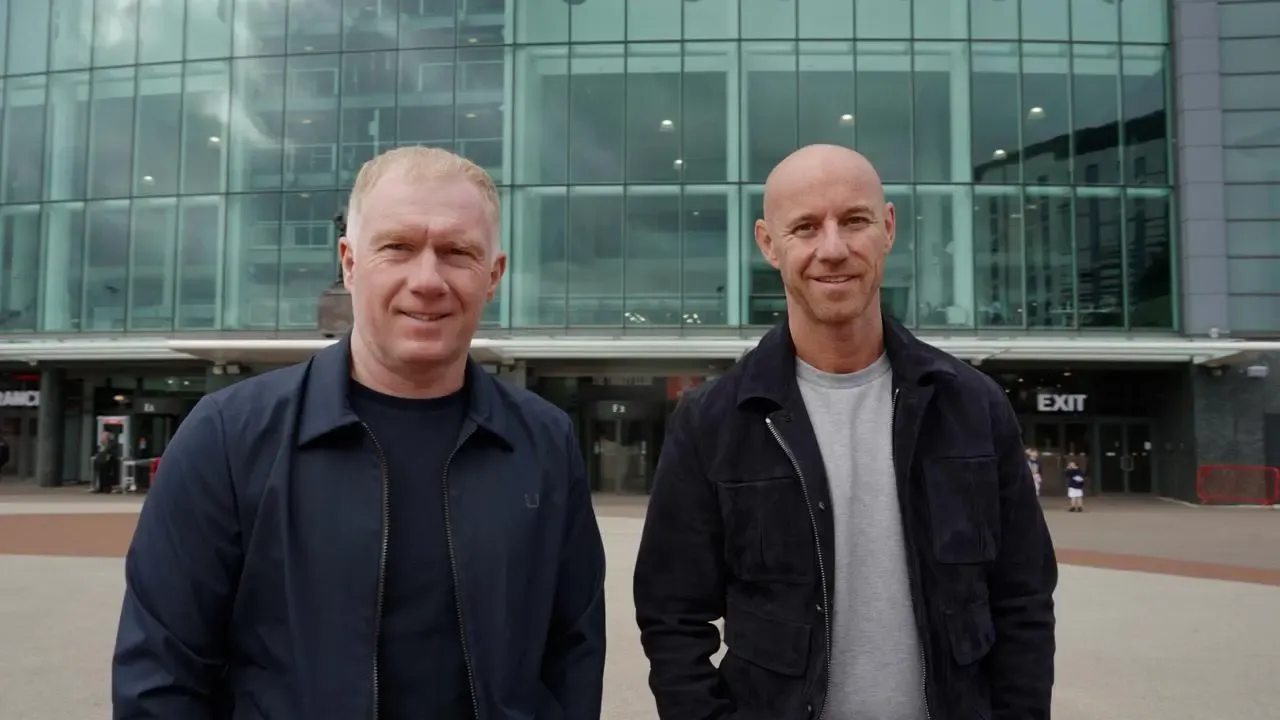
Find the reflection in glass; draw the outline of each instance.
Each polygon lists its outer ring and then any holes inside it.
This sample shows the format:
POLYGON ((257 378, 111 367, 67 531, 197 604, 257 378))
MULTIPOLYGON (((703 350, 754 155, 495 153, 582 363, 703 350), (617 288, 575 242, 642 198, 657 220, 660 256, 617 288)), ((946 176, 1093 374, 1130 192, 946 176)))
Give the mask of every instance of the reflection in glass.
MULTIPOLYGON (((94 70, 92 74, 89 170, 88 194, 89 198, 122 198, 130 195, 135 185, 133 161, 135 104, 136 100, 135 68, 94 70)), ((140 176, 138 181, 144 181, 146 177, 140 176)))
POLYGON ((461 47, 457 52, 457 67, 455 79, 455 151, 485 169, 497 183, 507 182, 505 135, 506 129, 505 90, 509 85, 511 62, 511 53, 502 47, 461 47))
POLYGON ((1017 40, 1019 36, 1019 15, 1007 0, 968 0, 970 19, 970 36, 975 40, 1017 40))
POLYGON ((222 328, 273 330, 277 327, 279 304, 279 282, 281 271, 281 196, 277 193, 230 195, 227 200, 225 279, 223 294, 222 328))
POLYGON ((226 188, 229 102, 231 89, 230 64, 224 60, 186 64, 183 83, 182 142, 182 192, 188 194, 224 192, 226 188))
POLYGON ((1128 295, 1128 324, 1135 328, 1174 329, 1174 294, 1173 287, 1174 265, 1172 241, 1174 219, 1171 212, 1169 195, 1161 191, 1130 190, 1125 196, 1125 223, 1126 267, 1128 295))
MULTIPOLYGON (((35 202, 41 200, 42 175, 45 140, 46 76, 32 76, 5 80, 5 120, 3 130, 3 146, 0 155, 0 197, 7 203, 35 202)), ((62 104, 60 96, 57 101, 62 104)))
POLYGON ((974 288, 973 201, 969 187, 956 188, 923 186, 917 188, 915 200, 917 250, 916 254, 917 316, 921 327, 964 328, 975 326, 974 288))
POLYGON ((222 267, 225 213, 224 200, 221 196, 190 196, 181 199, 177 248, 176 286, 174 291, 176 306, 174 325, 175 330, 206 330, 218 327, 220 286, 223 278, 222 267))
POLYGON ((913 30, 912 37, 925 40, 948 39, 967 39, 970 33, 969 10, 967 0, 913 0, 912 5, 913 30))
POLYGON ((855 37, 854 28, 855 9, 854 3, 849 0, 797 0, 798 37, 808 39, 826 38, 846 40, 855 37))
POLYGON ((86 270, 83 303, 83 330, 101 332, 126 330, 131 222, 129 200, 108 200, 88 203, 86 210, 86 270))
POLYGON ((398 22, 400 13, 406 10, 420 10, 420 2, 369 2, 365 0, 345 0, 342 4, 342 48, 348 51, 391 49, 396 47, 398 39, 398 22))
POLYGON ((1124 126, 1123 134, 1125 171, 1124 182, 1130 185, 1163 185, 1171 183, 1167 78, 1167 50, 1162 47, 1139 47, 1122 48, 1122 103, 1124 126))
POLYGON ((914 181, 924 183, 967 182, 971 179, 968 168, 970 133, 964 122, 970 117, 969 55, 963 43, 917 42, 914 46, 912 85, 914 96, 914 181))
POLYGON ((1024 204, 1020 188, 978 187, 975 193, 974 216, 974 283, 976 290, 976 315, 979 328, 1006 327, 1023 327, 1025 323, 1024 282, 1023 270, 1024 254, 1023 240, 1024 204))
POLYGON ((972 153, 973 181, 981 183, 1008 184, 1021 182, 1021 82, 1019 71, 1018 45, 1014 43, 974 43, 971 50, 973 66, 971 85, 972 153))
POLYGON ((567 238, 568 255, 567 260, 568 321, 570 325, 602 325, 619 326, 623 322, 625 282, 624 241, 626 230, 625 201, 622 187, 618 186, 576 187, 569 192, 567 238))
POLYGON ((512 214, 513 221, 512 256, 516 261, 509 272, 512 304, 512 326, 520 327, 564 326, 567 320, 568 216, 567 190, 562 187, 531 187, 515 189, 512 214))
MULTIPOLYGON (((175 29, 185 27, 186 3, 169 0, 136 0, 138 8, 138 16, 136 28, 137 44, 137 61, 141 64, 175 62, 183 59, 184 41, 184 34, 175 29)), ((242 5, 251 0, 241 0, 242 5)), ((122 21, 128 22, 127 15, 122 21)), ((100 8, 106 3, 99 3, 100 8)), ((106 63, 98 62, 100 66, 106 63)))
POLYGON ((1064 188, 1028 188, 1025 200, 1026 309, 1028 318, 1027 326, 1033 328, 1072 328, 1077 326, 1075 300, 1076 285, 1075 256, 1073 242, 1073 214, 1071 190, 1064 188))
POLYGON ((44 199, 49 200, 62 200, 81 199, 85 196, 90 112, 89 101, 89 72, 51 74, 49 81, 45 137, 49 138, 44 161, 44 199))
POLYGON ((314 53, 329 53, 341 50, 342 7, 343 0, 288 0, 288 43, 287 52, 291 54, 314 53))
MULTIPOLYGON (((94 0, 46 0, 51 6, 51 17, 53 21, 50 28, 49 53, 49 71, 78 70, 88 68, 94 48, 94 0)), ((129 54, 120 62, 113 63, 99 62, 100 65, 132 63, 133 44, 129 44, 129 54)), ((103 2, 104 7, 110 8, 110 2, 103 2)), ((105 46, 102 50, 109 51, 105 46)))
POLYGON ((516 42, 522 44, 565 43, 569 41, 570 16, 572 5, 561 0, 512 0, 515 6, 517 35, 516 42))
POLYGON ((825 42, 812 41, 800 43, 798 86, 798 146, 820 143, 831 144, 852 148, 856 146, 856 88, 854 44, 849 42, 825 42))
POLYGON ((11 1, 9 5, 7 55, 6 71, 11 76, 45 72, 48 66, 51 6, 49 2, 31 2, 11 1))
POLYGON ((356 175, 363 164, 382 152, 395 146, 397 125, 397 72, 399 59, 396 52, 367 52, 343 54, 340 121, 340 149, 338 161, 338 183, 345 187, 353 186, 356 175))
MULTIPOLYGON (((379 11, 380 15, 375 26, 372 19, 366 20, 371 30, 376 27, 376 32, 385 36, 389 31, 392 45, 385 45, 386 41, 371 34, 362 42, 377 43, 378 48, 395 46, 397 33, 399 48, 431 48, 452 47, 457 40, 458 21, 457 0, 400 0, 398 21, 388 16, 388 12, 394 12, 394 5, 386 9, 375 8, 364 12, 379 11)), ((359 0, 346 0, 348 16, 367 4, 359 0)), ((493 17, 485 12, 475 13, 472 7, 475 3, 468 3, 468 17, 477 14, 482 18, 493 17)), ((348 47, 351 47, 352 39, 348 34, 348 47)), ((500 19, 503 10, 497 9, 497 14, 500 19)))
POLYGON ((881 292, 881 301, 884 312, 909 325, 914 325, 916 321, 916 299, 914 295, 916 274, 916 248, 917 242, 915 205, 911 188, 900 186, 886 186, 885 191, 887 201, 894 206, 896 223, 894 246, 886 262, 881 292))
POLYGON ((328 55, 300 55, 287 58, 287 87, 285 101, 285 188, 333 188, 337 177, 337 159, 336 154, 339 125, 338 97, 341 55, 328 55))
POLYGON ((181 132, 183 70, 180 64, 140 66, 137 81, 136 130, 134 140, 135 155, 132 162, 135 168, 133 194, 143 196, 174 195, 178 193, 181 132))
POLYGON ((684 176, 684 169, 689 161, 682 157, 681 133, 672 131, 671 120, 680 118, 681 90, 681 57, 679 44, 646 44, 629 46, 627 53, 626 100, 623 106, 626 116, 627 182, 679 182, 684 176))
MULTIPOLYGON (((515 184, 563 184, 568 179, 569 113, 569 60, 567 47, 521 47, 515 51, 515 116, 513 122, 517 155, 514 161, 515 184)), ((549 0, 554 6, 568 7, 557 0, 549 0)), ((529 0, 528 6, 538 5, 541 0, 529 0)))
MULTIPOLYGON (((903 42, 857 42, 856 84, 857 108, 855 117, 858 149, 877 169, 883 182, 890 183, 910 182, 912 178, 912 143, 913 135, 912 110, 913 94, 907 90, 912 85, 910 44, 903 42)), ((867 0, 861 0, 858 7, 860 13, 867 0)))
POLYGON ((911 37, 911 2, 883 2, 883 0, 856 0, 855 30, 857 39, 906 39, 911 37))
POLYGON ((1120 64, 1118 47, 1111 45, 1074 45, 1073 49, 1072 68, 1072 95, 1074 166, 1074 180, 1076 184, 1119 184, 1121 180, 1120 79, 1120 64))
POLYGON ((286 23, 289 3, 276 0, 234 0, 233 52, 235 56, 271 56, 284 54, 286 46, 286 23))
POLYGON ((1069 10, 1072 0, 1020 0, 1021 35, 1024 40, 1041 40, 1064 41, 1069 39, 1071 28, 1069 10))
POLYGON ((0 209, 0 279, 0 334, 8 332, 31 332, 36 330, 39 291, 41 230, 40 206, 34 205, 10 206, 0 209))
POLYGON ((1120 15, 1119 6, 1127 3, 1114 0, 1070 0, 1071 30, 1071 39, 1078 43, 1114 43, 1120 40, 1120 15))
MULTIPOLYGON (((625 177, 625 152, 628 132, 627 101, 628 83, 624 45, 593 45, 572 48, 570 62, 568 157, 570 183, 621 183, 625 177)), ((671 113, 672 107, 648 110, 648 124, 639 119, 633 119, 632 134, 641 138, 650 137, 661 130, 670 147, 665 148, 668 172, 671 160, 679 155, 679 136, 673 132, 674 113, 664 116, 663 112, 671 113)))
POLYGON ((695 3, 683 2, 683 37, 687 40, 718 39, 732 38, 738 36, 738 25, 739 5, 738 0, 701 0, 695 3))
POLYGON ((1070 102, 1069 45, 1024 43, 1022 47, 1023 57, 1022 115, 1023 177, 1027 184, 1065 185, 1071 182, 1070 102))
POLYGON ((684 187, 681 211, 681 321, 686 325, 723 325, 728 323, 728 302, 727 287, 730 239, 739 239, 737 194, 736 189, 722 186, 691 186, 684 187))
POLYGON ((742 70, 746 74, 745 85, 746 100, 741 110, 743 127, 746 180, 753 182, 763 182, 774 166, 797 148, 797 82, 795 44, 782 42, 742 43, 742 70))
POLYGON ((738 179, 738 147, 737 120, 740 110, 736 102, 739 88, 736 74, 738 45, 734 43, 685 43, 683 52, 681 115, 679 128, 682 146, 679 156, 683 159, 682 180, 688 183, 721 182, 738 179), (736 98, 732 105, 729 97, 736 98))
POLYGON ((678 187, 645 187, 629 186, 627 190, 624 263, 625 299, 622 316, 625 324, 635 327, 678 326, 682 324, 681 286, 682 282, 680 235, 680 191, 678 187))
POLYGON ((314 192, 288 193, 284 194, 280 243, 280 264, 278 326, 279 330, 297 330, 315 327, 318 298, 332 283, 337 271, 337 251, 335 229, 332 220, 338 199, 335 191, 314 192))
POLYGON ((1096 189, 1079 189, 1076 200, 1076 270, 1078 274, 1079 310, 1080 327, 1123 328, 1125 319, 1122 226, 1124 218, 1118 191, 1096 189))
MULTIPOLYGON (((388 140, 403 145, 421 145, 452 150, 454 146, 454 100, 455 50, 426 49, 398 52, 397 93, 394 99, 395 126, 390 135, 384 138, 381 134, 385 128, 381 115, 382 108, 368 108, 368 102, 358 104, 347 117, 350 124, 344 124, 344 137, 354 132, 358 137, 368 132, 379 133, 376 142, 359 143, 343 150, 343 186, 351 183, 362 162, 374 156, 374 144, 381 149, 388 140), (378 115, 376 126, 360 127, 358 118, 378 115)), ((369 79, 376 77, 370 68, 369 79)), ((378 105, 387 100, 379 99, 378 105)))
POLYGON ((739 0, 741 36, 746 39, 795 39, 797 30, 796 19, 797 9, 796 5, 799 0, 739 0))
MULTIPOLYGON (((187 2, 185 43, 187 60, 221 59, 230 56, 232 33, 232 3, 227 0, 212 2, 206 1, 187 2)), ((290 0, 290 11, 309 0, 290 0)), ((327 0, 331 2, 340 2, 340 0, 327 0)), ((261 4, 280 4, 277 2, 261 4)))
POLYGON ((229 130, 229 189, 234 192, 279 188, 283 183, 284 131, 283 123, 285 83, 284 58, 248 58, 233 61, 229 130))
POLYGON ((45 204, 43 224, 43 252, 41 280, 40 330, 52 332, 71 332, 81 330, 85 272, 85 210, 83 202, 45 204))
POLYGON ((172 328, 174 315, 173 308, 174 286, 177 279, 176 252, 176 235, 178 223, 177 200, 172 198, 135 200, 132 206, 131 246, 129 252, 128 282, 129 280, 127 327, 131 330, 166 330, 172 328))

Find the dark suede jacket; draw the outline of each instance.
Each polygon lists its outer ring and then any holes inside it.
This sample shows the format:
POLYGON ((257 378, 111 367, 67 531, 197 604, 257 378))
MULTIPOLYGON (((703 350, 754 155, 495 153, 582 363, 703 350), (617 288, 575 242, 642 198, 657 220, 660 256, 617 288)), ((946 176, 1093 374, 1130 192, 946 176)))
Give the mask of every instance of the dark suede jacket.
MULTIPOLYGON (((830 657, 829 599, 833 590, 833 531, 828 484, 815 435, 795 379, 795 350, 784 322, 721 378, 687 395, 670 422, 651 497, 634 578, 635 603, 644 649, 651 662, 650 684, 663 720, 806 720, 823 716, 830 657), (727 654, 717 669, 710 659, 721 643, 714 621, 722 617, 727 654)), ((891 319, 884 326, 894 385, 893 450, 908 553, 913 605, 923 649, 921 672, 930 720, 1044 720, 1049 718, 1054 669, 1056 558, 1029 472, 1016 418, 1002 390, 984 374, 920 341, 891 319)))

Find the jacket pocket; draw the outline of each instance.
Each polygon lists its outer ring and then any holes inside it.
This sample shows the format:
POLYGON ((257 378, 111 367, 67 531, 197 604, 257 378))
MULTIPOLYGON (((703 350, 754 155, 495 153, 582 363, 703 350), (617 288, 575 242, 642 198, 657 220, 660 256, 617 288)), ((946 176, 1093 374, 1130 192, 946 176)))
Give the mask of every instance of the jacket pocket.
POLYGON ((742 660, 778 674, 790 677, 803 677, 808 669, 811 634, 811 625, 764 616, 739 601, 731 600, 727 603, 725 622, 725 643, 729 651, 742 660))
POLYGON ((993 561, 997 552, 997 535, 995 529, 999 524, 998 465, 995 457, 972 458, 927 458, 921 461, 929 510, 934 553, 938 561, 945 564, 973 564, 993 561))
POLYGON ((959 609, 946 611, 946 625, 953 656, 958 665, 967 666, 977 662, 987 655, 997 639, 988 601, 984 599, 972 602, 959 609))
POLYGON ((816 573, 813 532, 799 480, 793 477, 775 477, 762 479, 724 480, 717 481, 725 533, 725 559, 734 577, 751 582, 811 582, 816 573))

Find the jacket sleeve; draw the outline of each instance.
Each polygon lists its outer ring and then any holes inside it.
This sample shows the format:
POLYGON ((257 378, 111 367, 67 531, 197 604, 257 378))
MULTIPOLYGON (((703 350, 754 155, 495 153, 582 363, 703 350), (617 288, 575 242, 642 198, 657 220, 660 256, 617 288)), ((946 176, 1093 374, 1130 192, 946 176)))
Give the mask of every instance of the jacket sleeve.
POLYGON ((182 424, 164 453, 164 462, 142 508, 125 564, 125 594, 118 628, 112 668, 113 717, 117 720, 169 719, 206 720, 212 716, 218 696, 216 684, 223 669, 229 615, 241 562, 240 539, 222 418, 214 395, 203 398, 182 424))
POLYGON ((543 660, 543 680, 568 720, 600 720, 602 709, 603 679, 606 647, 605 580, 605 556, 601 534, 594 510, 581 452, 570 428, 565 433, 564 451, 568 457, 570 473, 566 502, 566 525, 558 573, 552 623, 543 660))
POLYGON ((1047 720, 1050 716, 1055 654, 1055 609, 1053 597, 1058 577, 1056 556, 1025 456, 1018 422, 1005 395, 992 398, 993 430, 1000 473, 1000 549, 987 579, 996 640, 985 661, 991 692, 995 720, 1047 720))
POLYGON ((633 592, 642 645, 650 663, 649 683, 656 701, 659 717, 665 720, 713 720, 730 717, 733 707, 719 672, 710 659, 720 648, 722 638, 714 623, 725 613, 725 580, 723 528, 718 503, 694 441, 698 393, 682 401, 671 418, 654 479, 635 569, 633 592))

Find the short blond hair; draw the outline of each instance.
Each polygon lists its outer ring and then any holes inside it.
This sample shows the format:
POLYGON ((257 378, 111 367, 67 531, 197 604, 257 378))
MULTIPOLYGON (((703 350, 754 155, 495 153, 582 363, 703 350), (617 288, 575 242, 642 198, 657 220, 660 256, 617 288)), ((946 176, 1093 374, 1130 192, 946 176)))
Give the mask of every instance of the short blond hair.
POLYGON ((485 170, 470 160, 444 149, 424 146, 403 146, 386 151, 365 162, 358 173, 348 202, 347 215, 348 236, 354 235, 364 200, 380 180, 390 174, 397 173, 410 182, 415 182, 455 178, 464 180, 479 190, 487 205, 495 230, 491 239, 492 247, 498 248, 501 222, 500 198, 496 185, 485 170))

